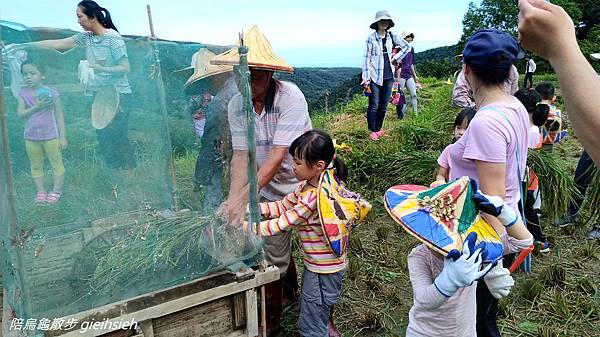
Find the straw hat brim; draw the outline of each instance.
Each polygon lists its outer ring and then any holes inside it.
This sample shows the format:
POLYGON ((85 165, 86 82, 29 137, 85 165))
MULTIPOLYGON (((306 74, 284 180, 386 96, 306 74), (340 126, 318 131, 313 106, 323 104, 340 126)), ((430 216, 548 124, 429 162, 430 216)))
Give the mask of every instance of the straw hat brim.
POLYGON ((590 54, 591 58, 595 60, 600 60, 600 53, 592 53, 594 54, 590 54))
MULTIPOLYGON (((244 32, 243 39, 244 45, 248 47, 248 53, 247 58, 249 68, 273 71, 279 71, 292 73, 295 69, 283 59, 276 54, 272 48, 269 42, 257 26, 253 26, 244 32)), ((235 65, 239 64, 240 55, 239 54, 238 47, 234 47, 210 60, 212 65, 235 65)))
POLYGON ((190 78, 184 85, 183 92, 187 95, 197 94, 203 92, 207 90, 209 84, 207 79, 220 76, 227 77, 234 76, 231 74, 232 70, 231 69, 219 72, 213 74, 205 75, 195 78, 190 78))
POLYGON ((172 72, 173 75, 185 77, 190 77, 194 72, 194 67, 190 67, 192 66, 185 68, 176 70, 172 72))
POLYGON ((399 185, 388 189, 384 196, 384 204, 389 214, 403 229, 433 250, 445 256, 453 249, 462 250, 463 242, 469 233, 477 232, 477 243, 483 243, 487 254, 484 258, 484 262, 494 262, 502 257, 503 247, 500 237, 492 227, 480 216, 471 199, 473 192, 470 186, 469 177, 463 177, 451 183, 429 189, 423 186, 409 185, 399 185), (436 200, 444 201, 444 205, 449 202, 455 207, 452 212, 452 216, 447 219, 443 219, 436 213, 435 206, 431 206, 436 200), (431 203, 427 205, 426 199, 430 199, 431 203))
POLYGON ((226 65, 214 65, 210 62, 216 55, 213 51, 205 47, 198 50, 193 56, 194 66, 182 69, 181 71, 188 71, 192 67, 193 72, 184 85, 184 93, 198 93, 205 79, 233 71, 233 67, 226 65))
POLYGON ((92 126, 96 129, 104 129, 112 122, 118 110, 120 101, 120 96, 115 87, 113 86, 107 86, 96 92, 93 104, 92 105, 91 118, 92 126))

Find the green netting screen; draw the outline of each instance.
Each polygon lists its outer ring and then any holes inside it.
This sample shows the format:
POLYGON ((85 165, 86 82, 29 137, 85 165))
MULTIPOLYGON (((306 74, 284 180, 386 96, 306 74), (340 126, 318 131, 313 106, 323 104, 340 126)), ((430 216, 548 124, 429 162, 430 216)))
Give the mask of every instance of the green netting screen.
MULTIPOLYGON (((191 69, 172 70, 189 67, 192 54, 197 51, 196 70, 210 58, 199 56, 217 54, 228 49, 224 47, 169 43, 140 38, 109 38, 105 41, 92 41, 93 45, 106 43, 104 50, 86 45, 88 39, 100 39, 52 29, 30 29, 14 24, 3 23, 1 32, 4 45, 2 52, 3 80, 0 177, 0 224, 3 236, 4 284, 8 304, 20 318, 56 318, 88 310, 153 291, 187 282, 240 262, 251 265, 259 259, 260 242, 244 233, 240 226, 230 226, 215 213, 228 197, 231 177, 254 181, 246 169, 232 173, 230 162, 232 156, 229 100, 249 98, 239 91, 248 82, 230 67, 217 76, 205 77, 191 69), (73 36, 84 44, 63 52, 24 43, 73 36)), ((240 134, 247 135, 247 119, 242 119, 240 134)), ((235 212, 245 214, 245 204, 235 212)), ((246 136, 247 144, 254 141, 246 136)))

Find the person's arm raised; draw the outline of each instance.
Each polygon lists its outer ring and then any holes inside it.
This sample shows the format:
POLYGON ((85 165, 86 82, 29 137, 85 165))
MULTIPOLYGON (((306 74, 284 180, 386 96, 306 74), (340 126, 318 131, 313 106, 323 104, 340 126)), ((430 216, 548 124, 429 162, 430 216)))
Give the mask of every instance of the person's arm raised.
POLYGON ((26 46, 34 46, 42 48, 53 49, 60 51, 65 51, 71 49, 75 47, 75 40, 71 37, 67 37, 67 38, 51 40, 45 40, 27 43, 23 44, 26 46))
POLYGON ((519 38, 523 47, 548 60, 556 72, 561 85, 560 89, 574 130, 583 146, 590 155, 596 164, 600 163, 600 114, 598 108, 600 104, 600 79, 598 75, 582 53, 577 43, 573 21, 561 7, 539 0, 519 0, 519 38))

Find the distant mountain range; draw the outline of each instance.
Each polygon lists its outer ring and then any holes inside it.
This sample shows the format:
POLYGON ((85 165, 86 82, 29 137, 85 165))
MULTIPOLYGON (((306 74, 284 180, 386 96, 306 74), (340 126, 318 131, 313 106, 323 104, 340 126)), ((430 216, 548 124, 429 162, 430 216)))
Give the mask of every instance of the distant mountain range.
MULTIPOLYGON (((294 82, 303 92, 308 102, 311 111, 324 109, 325 96, 328 96, 328 105, 331 110, 336 104, 348 102, 355 94, 362 92, 360 85, 361 68, 341 67, 336 68, 314 67, 296 68, 294 74, 280 73, 276 75, 280 79, 294 82)), ((183 84, 187 78, 173 72, 181 68, 189 67, 192 55, 202 44, 189 42, 157 40, 161 59, 161 65, 163 77, 167 91, 167 102, 176 102, 184 99, 182 92, 183 84)), ((0 21, 1 35, 5 44, 20 43, 45 39, 58 39, 68 37, 78 33, 74 30, 51 28, 29 28, 0 21)), ((433 49, 418 53, 415 56, 418 71, 421 76, 434 76, 441 77, 445 76, 444 72, 449 72, 448 67, 452 68, 455 46, 448 46, 433 49)), ((220 46, 208 45, 217 52, 225 50, 229 46, 220 46)), ((127 36, 123 36, 135 40, 146 38, 139 36, 127 36)), ((454 67, 458 68, 457 62, 454 67)), ((76 75, 71 77, 76 79, 76 75)))

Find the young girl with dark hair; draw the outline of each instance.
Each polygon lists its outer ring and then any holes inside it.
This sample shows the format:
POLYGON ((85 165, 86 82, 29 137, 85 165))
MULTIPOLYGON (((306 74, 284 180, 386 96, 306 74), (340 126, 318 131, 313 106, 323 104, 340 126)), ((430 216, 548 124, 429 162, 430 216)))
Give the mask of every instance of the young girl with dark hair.
POLYGON ((40 47, 61 50, 68 50, 78 46, 84 46, 86 50, 86 57, 89 68, 93 69, 94 75, 86 84, 86 92, 94 96, 101 91, 115 88, 120 97, 120 104, 116 109, 117 113, 112 120, 106 127, 96 130, 100 149, 104 157, 107 167, 118 169, 130 169, 136 166, 132 147, 128 137, 128 123, 129 113, 132 101, 131 97, 132 93, 127 75, 130 71, 130 66, 125 43, 113 22, 108 10, 100 6, 94 1, 84 0, 79 3, 76 9, 77 21, 85 31, 63 39, 38 41, 28 44, 40 47))
POLYGON ((477 111, 473 108, 463 108, 457 115, 453 124, 454 130, 454 137, 452 143, 447 146, 442 152, 437 161, 439 166, 435 181, 429 186, 434 187, 447 183, 449 179, 449 172, 451 168, 451 164, 449 158, 450 149, 453 144, 461 138, 467 129, 469 124, 474 117, 477 111))
MULTIPOLYGON (((269 220, 261 221, 252 231, 262 236, 270 236, 289 230, 293 227, 297 228, 304 256, 305 270, 302 277, 302 286, 300 303, 299 330, 301 336, 329 336, 333 331, 328 331, 328 324, 333 306, 338 302, 347 261, 345 250, 339 255, 331 247, 322 225, 317 204, 320 179, 326 170, 333 168, 335 177, 342 182, 347 179, 347 171, 344 162, 335 156, 334 144, 330 136, 322 130, 312 130, 303 134, 292 142, 289 150, 294 162, 293 170, 300 183, 296 190, 284 197, 281 201, 259 203, 260 216, 269 220)), ((329 328, 335 330, 332 324, 329 328)))
POLYGON ((67 145, 63 108, 58 91, 43 84, 44 77, 44 70, 38 62, 26 61, 21 66, 22 74, 26 87, 19 92, 17 113, 19 117, 26 119, 24 134, 26 151, 31 163, 31 174, 35 184, 37 193, 34 200, 38 204, 56 204, 62 195, 65 169, 63 163, 61 150, 65 149, 67 145), (50 193, 46 193, 44 178, 44 160, 47 156, 53 171, 53 187, 50 193))

